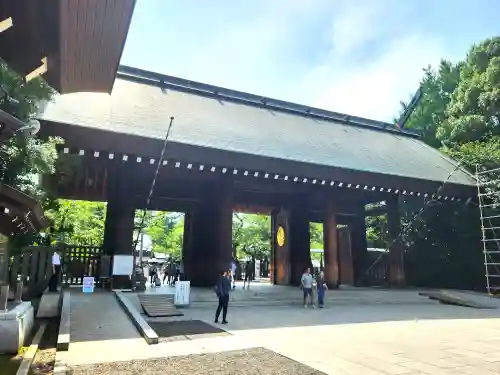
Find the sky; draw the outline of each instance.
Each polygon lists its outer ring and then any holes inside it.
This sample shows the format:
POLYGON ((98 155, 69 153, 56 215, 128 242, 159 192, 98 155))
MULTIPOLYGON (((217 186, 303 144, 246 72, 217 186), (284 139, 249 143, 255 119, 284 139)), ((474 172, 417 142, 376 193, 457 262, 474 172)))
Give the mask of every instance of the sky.
POLYGON ((454 61, 464 58, 471 45, 485 38, 500 34, 500 23, 497 16, 500 12, 500 0, 336 0, 138 0, 122 58, 121 64, 260 95, 382 121, 392 121, 399 113, 401 100, 408 101, 418 87, 424 66, 436 66, 442 58, 454 61))

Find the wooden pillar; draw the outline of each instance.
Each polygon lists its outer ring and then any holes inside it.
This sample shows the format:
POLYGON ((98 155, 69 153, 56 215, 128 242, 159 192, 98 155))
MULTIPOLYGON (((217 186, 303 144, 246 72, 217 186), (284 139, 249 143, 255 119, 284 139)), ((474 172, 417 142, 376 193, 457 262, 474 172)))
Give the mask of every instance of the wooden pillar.
POLYGON ((356 283, 361 280, 366 269, 369 265, 366 264, 367 256, 367 238, 366 233, 365 212, 364 205, 360 205, 357 211, 357 215, 352 220, 350 226, 353 272, 353 278, 356 283))
POLYGON ((233 210, 232 197, 232 193, 230 187, 210 184, 204 189, 205 193, 205 198, 192 216, 192 257, 189 261, 188 269, 190 270, 189 278, 193 286, 212 287, 216 282, 220 271, 229 269, 232 256, 232 214, 233 210))
MULTIPOLYGON (((134 230, 135 208, 132 202, 126 195, 126 188, 127 184, 123 183, 121 176, 115 173, 112 183, 109 184, 107 195, 108 199, 107 203, 103 247, 105 253, 109 255, 133 255, 133 236, 134 230)), ((113 276, 113 288, 120 289, 127 289, 131 287, 131 281, 129 276, 113 276)))
POLYGON ((401 227, 401 220, 400 216, 397 196, 391 196, 391 198, 387 199, 387 214, 389 241, 389 280, 391 285, 396 286, 402 286, 405 284, 404 263, 404 247, 402 239, 400 235, 401 227))
POLYGON ((346 226, 337 229, 339 252, 340 280, 341 285, 355 286, 354 266, 354 262, 352 254, 351 232, 350 228, 346 226))
POLYGON ((328 201, 326 205, 325 216, 323 224, 324 242, 324 267, 325 277, 327 284, 330 288, 337 288, 339 284, 339 259, 337 231, 337 220, 334 205, 332 201, 328 201))
MULTIPOLYGON (((292 285, 300 285, 301 276, 306 268, 311 268, 312 266, 310 251, 310 228, 308 207, 304 204, 301 204, 294 207, 291 212, 289 223, 290 251, 291 279, 290 281, 292 285)), ((300 201, 305 202, 302 198, 300 201)))
POLYGON ((273 252, 272 257, 273 279, 273 283, 279 285, 286 285, 290 284, 290 247, 289 224, 289 218, 290 214, 289 211, 278 209, 272 212, 271 220, 272 224, 272 244, 273 252))
POLYGON ((188 212, 184 213, 184 229, 183 233, 182 254, 182 259, 184 267, 184 271, 187 278, 189 279, 189 275, 191 274, 191 269, 190 269, 192 261, 193 256, 192 251, 192 214, 188 212))

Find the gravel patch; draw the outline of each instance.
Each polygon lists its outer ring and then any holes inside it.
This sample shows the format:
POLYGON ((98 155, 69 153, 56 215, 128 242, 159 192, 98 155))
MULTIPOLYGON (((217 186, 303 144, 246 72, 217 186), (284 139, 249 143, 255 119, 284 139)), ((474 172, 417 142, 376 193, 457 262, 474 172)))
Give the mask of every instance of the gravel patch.
POLYGON ((184 375, 202 374, 207 375, 233 375, 237 374, 254 375, 324 375, 324 373, 263 348, 255 348, 251 349, 207 354, 143 360, 85 365, 68 368, 68 375, 137 375, 141 374, 154 375, 163 375, 167 374, 184 375))
POLYGON ((190 340, 200 338, 204 338, 216 336, 227 336, 231 334, 222 329, 206 323, 200 320, 179 320, 177 321, 161 322, 155 321, 157 322, 149 321, 148 323, 155 332, 159 336, 160 342, 186 340, 190 340))
POLYGON ((45 331, 30 369, 29 375, 52 375, 55 361, 59 325, 57 319, 49 320, 45 331))

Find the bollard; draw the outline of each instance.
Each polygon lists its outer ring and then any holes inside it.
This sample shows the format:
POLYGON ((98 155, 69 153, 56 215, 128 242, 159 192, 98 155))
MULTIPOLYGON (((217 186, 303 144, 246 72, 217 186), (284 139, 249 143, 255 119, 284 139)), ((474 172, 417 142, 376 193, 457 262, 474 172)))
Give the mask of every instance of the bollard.
POLYGON ((0 312, 6 312, 7 310, 7 304, 9 292, 9 285, 0 285, 0 312))

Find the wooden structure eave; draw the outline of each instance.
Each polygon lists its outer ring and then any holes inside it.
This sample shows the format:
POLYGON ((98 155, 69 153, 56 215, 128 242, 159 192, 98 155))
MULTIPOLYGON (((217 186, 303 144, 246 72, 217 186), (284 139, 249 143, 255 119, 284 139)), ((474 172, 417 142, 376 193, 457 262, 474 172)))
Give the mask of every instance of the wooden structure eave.
POLYGON ((6 184, 0 184, 0 232, 6 235, 34 232, 38 232, 47 226, 47 221, 39 204, 36 200, 16 189, 6 184))
POLYGON ((4 111, 0 110, 0 143, 11 137, 25 125, 22 121, 4 111))
POLYGON ((50 85, 60 93, 85 92, 111 92, 129 28, 136 0, 51 0, 43 1, 21 0, 0 0, 0 56, 12 69, 28 79, 41 74, 50 85))
MULTIPOLYGON (((376 187, 377 191, 385 191, 389 189, 402 191, 427 193, 432 194, 439 189, 443 182, 424 180, 394 175, 351 170, 301 162, 242 153, 233 152, 212 148, 191 145, 170 141, 165 154, 165 159, 179 161, 186 165, 190 163, 199 164, 201 159, 206 166, 212 165, 218 168, 228 168, 242 171, 247 170, 253 173, 257 171, 262 174, 266 172, 283 176, 294 176, 304 178, 330 181, 343 182, 345 187, 350 184, 364 186, 368 185, 371 189, 376 187)), ((138 156, 143 160, 157 159, 163 145, 163 140, 84 127, 42 120, 40 136, 47 137, 56 134, 66 140, 66 147, 71 147, 73 154, 85 149, 87 153, 98 152, 101 158, 105 158, 108 153, 115 154, 115 162, 126 154, 133 164, 138 156)), ((475 187, 447 182, 439 194, 460 197, 465 200, 476 195, 475 187)))

